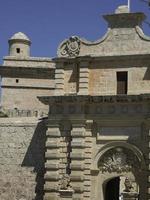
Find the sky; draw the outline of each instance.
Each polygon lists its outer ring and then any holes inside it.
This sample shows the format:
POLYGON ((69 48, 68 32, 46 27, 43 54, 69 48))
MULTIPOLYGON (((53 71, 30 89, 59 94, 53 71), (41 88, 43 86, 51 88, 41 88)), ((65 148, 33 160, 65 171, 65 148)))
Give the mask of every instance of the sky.
MULTIPOLYGON (((113 13, 118 6, 127 4, 128 0, 0 0, 0 62, 3 63, 2 58, 8 54, 8 40, 14 33, 19 32, 23 32, 29 37, 32 42, 31 49, 31 56, 38 57, 55 57, 57 50, 59 44, 65 39, 71 36, 76 35, 87 40, 94 41, 101 38, 105 33, 107 29, 107 24, 102 16, 105 14, 109 14, 113 13)), ((131 0, 131 12, 144 12, 147 17, 146 21, 150 23, 150 9, 147 4, 140 0, 131 0)), ((150 35, 150 26, 145 23, 144 22, 143 27, 145 34, 150 35)))

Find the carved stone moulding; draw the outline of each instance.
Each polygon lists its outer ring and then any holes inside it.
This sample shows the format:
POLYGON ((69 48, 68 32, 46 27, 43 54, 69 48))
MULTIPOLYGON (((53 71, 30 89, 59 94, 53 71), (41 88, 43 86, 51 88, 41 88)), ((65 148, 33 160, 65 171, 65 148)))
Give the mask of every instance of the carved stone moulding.
POLYGON ((51 116, 58 115, 56 116, 63 115, 67 115, 71 116, 84 114, 85 115, 94 115, 95 118, 99 116, 104 116, 109 114, 111 116, 116 116, 119 114, 121 114, 125 116, 129 115, 142 117, 142 115, 146 114, 149 112, 146 105, 140 104, 139 103, 140 110, 137 110, 137 106, 133 104, 126 104, 126 113, 124 110, 124 105, 121 103, 115 104, 102 104, 102 103, 98 105, 99 104, 87 104, 81 103, 83 104, 77 103, 73 103, 75 104, 70 103, 66 104, 59 104, 55 103, 52 105, 50 105, 49 113, 49 117, 51 114, 51 116))
POLYGON ((72 196, 74 192, 75 191, 71 189, 69 190, 59 190, 60 195, 61 199, 65 199, 64 200, 68 199, 72 199, 72 196))
MULTIPOLYGON (((74 95, 58 96, 48 96, 38 97, 39 100, 43 103, 47 105, 53 105, 54 103, 56 104, 75 103, 86 103, 90 104, 99 103, 135 103, 150 102, 150 94, 143 94, 139 95, 119 95, 101 96, 96 96, 84 95, 80 95, 72 96, 74 95)), ((137 109, 139 109, 138 107, 137 109)))
POLYGON ((58 53, 57 51, 58 57, 74 57, 79 55, 80 51, 80 41, 79 37, 75 36, 70 37, 69 39, 67 39, 61 43, 58 49, 58 53))
POLYGON ((139 161, 137 157, 131 150, 124 148, 120 147, 116 147, 116 148, 111 149, 104 154, 100 159, 98 164, 99 168, 103 173, 108 172, 110 173, 115 172, 120 173, 127 172, 131 171, 136 168, 137 169, 135 170, 140 169, 140 165, 139 161))
POLYGON ((139 198, 139 194, 135 192, 127 192, 129 193, 124 192, 123 194, 122 192, 123 199, 126 200, 138 200, 139 198))

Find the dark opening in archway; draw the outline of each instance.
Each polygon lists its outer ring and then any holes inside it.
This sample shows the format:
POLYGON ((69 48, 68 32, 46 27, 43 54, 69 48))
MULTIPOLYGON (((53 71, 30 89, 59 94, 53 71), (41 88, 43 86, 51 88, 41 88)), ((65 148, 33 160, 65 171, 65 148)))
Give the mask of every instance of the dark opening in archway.
POLYGON ((117 178, 114 178, 107 182, 105 189, 105 200, 119 200, 119 191, 120 187, 119 189, 120 185, 120 177, 115 177, 117 178))

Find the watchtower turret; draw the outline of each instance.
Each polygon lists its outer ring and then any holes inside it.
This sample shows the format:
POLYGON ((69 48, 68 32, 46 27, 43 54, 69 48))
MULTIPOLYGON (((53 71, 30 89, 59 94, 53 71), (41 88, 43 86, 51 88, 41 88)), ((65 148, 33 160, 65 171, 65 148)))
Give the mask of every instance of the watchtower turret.
POLYGON ((30 48, 31 42, 29 38, 23 33, 21 32, 19 32, 15 34, 9 39, 8 43, 9 41, 9 56, 25 57, 29 57, 30 55, 30 48))

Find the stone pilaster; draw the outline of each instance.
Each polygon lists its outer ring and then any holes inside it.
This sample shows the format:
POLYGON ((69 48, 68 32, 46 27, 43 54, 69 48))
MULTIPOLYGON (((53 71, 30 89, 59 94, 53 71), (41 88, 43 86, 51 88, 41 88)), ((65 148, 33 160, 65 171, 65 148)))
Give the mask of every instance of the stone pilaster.
POLYGON ((59 189, 60 199, 64 200, 68 199, 66 200, 72 199, 72 195, 74 191, 73 190, 71 187, 70 183, 70 179, 71 167, 70 169, 71 160, 70 156, 71 150, 71 125, 69 121, 64 121, 66 122, 62 122, 61 130, 60 147, 60 158, 61 156, 60 163, 60 187, 59 189))
POLYGON ((84 152, 86 156, 84 160, 84 178, 85 176, 84 183, 84 193, 83 195, 84 199, 89 200, 87 199, 91 200, 92 198, 90 194, 91 194, 91 172, 92 156, 92 132, 93 124, 93 120, 87 120, 86 123, 86 132, 85 143, 85 147, 84 152))
POLYGON ((55 73, 55 95, 64 95, 64 70, 63 63, 57 63, 55 73))
POLYGON ((45 167, 46 172, 45 175, 45 179, 44 192, 45 190, 44 200, 58 200, 59 198, 59 192, 58 194, 59 189, 60 171, 60 133, 59 124, 50 124, 49 123, 47 132, 46 134, 47 138, 46 143, 46 147, 45 160, 46 158, 45 167))
POLYGON ((67 139, 64 132, 61 134, 64 134, 64 138, 63 135, 60 139, 60 152, 61 156, 60 165, 60 172, 61 178, 65 173, 66 175, 67 160, 67 146, 68 144, 67 139))
POLYGON ((148 170, 147 168, 148 171, 147 176, 147 184, 148 182, 147 187, 147 192, 148 196, 147 194, 147 200, 150 200, 150 119, 147 119, 145 123, 145 131, 147 135, 147 137, 148 141, 147 139, 148 145, 148 153, 147 166, 148 170))
POLYGON ((73 191, 74 189, 73 199, 76 200, 83 200, 84 188, 84 162, 85 156, 84 152, 85 144, 85 124, 81 124, 77 123, 79 124, 73 124, 72 130, 71 133, 72 138, 71 147, 71 177, 70 175, 71 180, 71 184, 73 191))
POLYGON ((87 61, 83 61, 80 63, 79 74, 79 87, 78 94, 81 95, 88 95, 89 93, 89 63, 87 61))

